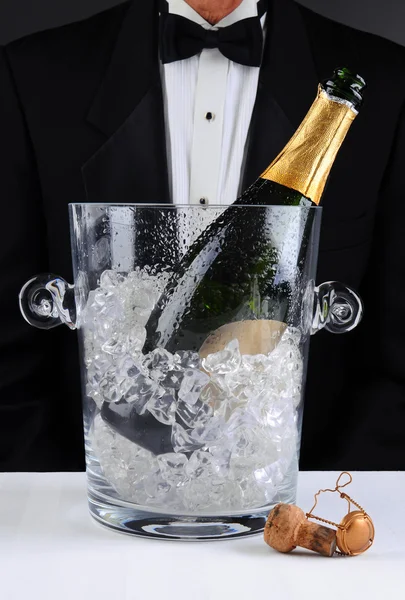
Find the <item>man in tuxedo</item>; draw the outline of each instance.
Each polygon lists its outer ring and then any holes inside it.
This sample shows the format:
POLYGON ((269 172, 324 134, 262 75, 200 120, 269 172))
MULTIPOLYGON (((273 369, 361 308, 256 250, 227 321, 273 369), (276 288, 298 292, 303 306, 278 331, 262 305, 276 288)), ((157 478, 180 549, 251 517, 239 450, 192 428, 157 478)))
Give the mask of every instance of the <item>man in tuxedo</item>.
POLYGON ((17 295, 23 283, 35 273, 51 272, 72 278, 67 207, 69 202, 229 203, 263 171, 293 134, 315 97, 318 82, 331 75, 336 66, 347 66, 367 79, 368 87, 365 103, 339 154, 324 199, 324 212, 317 281, 339 280, 353 287, 363 296, 366 310, 362 324, 350 334, 336 336, 321 332, 311 342, 301 461, 303 469, 401 469, 405 468, 405 320, 402 313, 405 293, 405 185, 402 177, 405 163, 405 54, 401 46, 331 21, 289 0, 131 0, 82 22, 28 36, 0 49, 1 234, 0 239, 0 470, 78 470, 84 468, 77 336, 64 326, 45 333, 29 327, 18 312, 17 295), (249 19, 244 42, 235 43, 231 56, 219 39, 244 30, 249 19))

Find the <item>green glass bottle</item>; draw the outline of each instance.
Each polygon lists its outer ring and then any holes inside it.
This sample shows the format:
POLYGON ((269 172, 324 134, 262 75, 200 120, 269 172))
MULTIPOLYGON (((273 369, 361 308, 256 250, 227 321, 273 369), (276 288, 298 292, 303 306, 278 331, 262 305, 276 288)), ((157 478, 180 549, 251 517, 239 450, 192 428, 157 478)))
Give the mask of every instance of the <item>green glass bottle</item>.
MULTIPOLYGON (((267 205, 277 205, 310 207, 319 205, 330 171, 338 151, 362 103, 362 92, 365 86, 364 80, 346 69, 336 69, 333 77, 319 85, 317 97, 303 121, 289 142, 262 175, 202 233, 186 253, 152 313, 146 326, 147 335, 144 347, 145 353, 161 346, 172 352, 183 349, 199 351, 208 335, 224 325, 238 321, 263 318, 286 322, 290 306, 288 281, 277 281, 277 271, 280 260, 279 252, 269 241, 269 236, 265 234, 267 205), (263 300, 266 308, 263 314, 263 300)), ((304 254, 311 226, 311 210, 308 210, 298 258, 304 254)))

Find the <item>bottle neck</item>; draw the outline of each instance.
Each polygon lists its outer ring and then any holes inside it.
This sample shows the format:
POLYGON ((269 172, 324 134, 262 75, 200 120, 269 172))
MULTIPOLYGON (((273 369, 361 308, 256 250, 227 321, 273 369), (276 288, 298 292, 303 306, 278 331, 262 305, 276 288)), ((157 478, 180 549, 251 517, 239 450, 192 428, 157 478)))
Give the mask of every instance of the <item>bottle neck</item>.
POLYGON ((348 101, 332 96, 319 85, 317 97, 297 131, 282 151, 260 177, 270 180, 297 191, 313 201, 318 206, 332 166, 341 145, 357 113, 352 104, 348 101))

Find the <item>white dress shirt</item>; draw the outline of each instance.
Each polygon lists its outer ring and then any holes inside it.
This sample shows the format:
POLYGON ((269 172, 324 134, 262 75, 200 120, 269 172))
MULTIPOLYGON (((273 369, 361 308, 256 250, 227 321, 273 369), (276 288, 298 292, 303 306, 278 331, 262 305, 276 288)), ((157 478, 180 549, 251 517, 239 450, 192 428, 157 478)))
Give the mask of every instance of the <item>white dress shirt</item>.
MULTIPOLYGON (((165 114, 168 167, 171 198, 175 204, 228 205, 235 201, 239 194, 246 152, 247 138, 258 86, 259 68, 243 66, 224 57, 218 49, 205 49, 198 55, 184 60, 162 65, 162 79, 165 114)), ((206 21, 183 0, 169 0, 169 12, 183 16, 210 30, 228 26, 242 19, 257 16, 257 0, 245 0, 230 14, 213 26, 206 21)), ((265 14, 260 21, 264 27, 265 14)))

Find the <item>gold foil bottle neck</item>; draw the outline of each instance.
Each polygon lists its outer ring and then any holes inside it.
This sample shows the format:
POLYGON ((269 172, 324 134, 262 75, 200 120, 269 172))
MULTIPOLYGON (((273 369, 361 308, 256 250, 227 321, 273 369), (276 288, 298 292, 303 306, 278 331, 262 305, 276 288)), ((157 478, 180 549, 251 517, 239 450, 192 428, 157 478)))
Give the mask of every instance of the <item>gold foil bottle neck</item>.
POLYGON ((319 85, 317 97, 303 121, 290 141, 261 176, 261 178, 270 180, 295 190, 319 205, 331 168, 341 145, 357 113, 350 103, 339 98, 331 96, 319 85))

